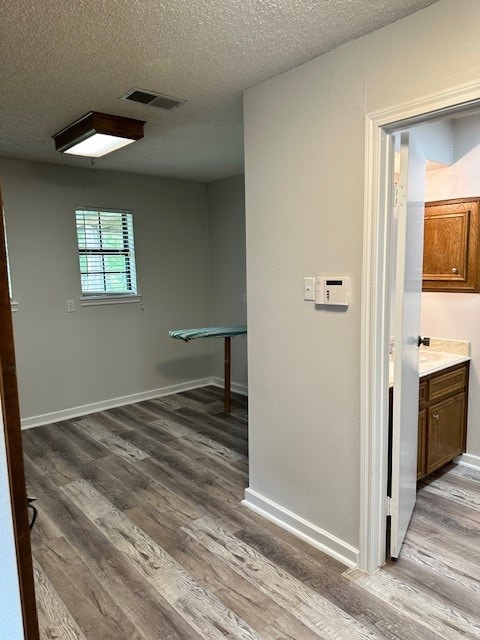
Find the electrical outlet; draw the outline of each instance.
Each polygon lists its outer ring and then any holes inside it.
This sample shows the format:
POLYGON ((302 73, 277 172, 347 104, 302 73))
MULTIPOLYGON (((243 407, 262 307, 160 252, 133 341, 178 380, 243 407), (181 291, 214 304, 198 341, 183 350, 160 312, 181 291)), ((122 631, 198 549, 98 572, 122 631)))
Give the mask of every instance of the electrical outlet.
POLYGON ((246 304, 247 302, 247 293, 245 293, 247 292, 243 293, 243 303, 246 304))
POLYGON ((75 311, 75 307, 74 300, 67 300, 67 312, 69 312, 70 313, 75 311))

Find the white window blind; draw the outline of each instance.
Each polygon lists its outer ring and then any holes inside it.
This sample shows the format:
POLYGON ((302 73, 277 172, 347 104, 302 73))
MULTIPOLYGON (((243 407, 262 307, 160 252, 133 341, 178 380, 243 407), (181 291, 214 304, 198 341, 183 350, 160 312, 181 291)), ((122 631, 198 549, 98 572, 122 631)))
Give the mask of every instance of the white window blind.
POLYGON ((78 207, 76 211, 76 222, 82 292, 83 296, 122 295, 136 295, 137 291, 132 212, 117 210, 102 210, 86 207, 78 207))

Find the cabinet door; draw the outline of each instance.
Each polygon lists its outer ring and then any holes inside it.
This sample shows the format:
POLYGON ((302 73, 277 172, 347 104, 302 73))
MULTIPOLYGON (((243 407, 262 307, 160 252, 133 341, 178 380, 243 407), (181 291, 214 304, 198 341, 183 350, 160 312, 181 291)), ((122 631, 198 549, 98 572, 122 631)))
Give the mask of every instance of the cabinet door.
POLYGON ((417 481, 426 476, 426 436, 427 414, 426 408, 419 411, 418 428, 417 464, 417 481))
POLYGON ((426 475, 441 467, 463 451, 465 420, 465 393, 460 393, 448 399, 433 405, 427 409, 427 441, 426 464, 426 475))
POLYGON ((453 291, 474 292, 479 290, 480 279, 478 275, 478 201, 472 199, 427 203, 425 207, 423 281, 423 291, 453 291))

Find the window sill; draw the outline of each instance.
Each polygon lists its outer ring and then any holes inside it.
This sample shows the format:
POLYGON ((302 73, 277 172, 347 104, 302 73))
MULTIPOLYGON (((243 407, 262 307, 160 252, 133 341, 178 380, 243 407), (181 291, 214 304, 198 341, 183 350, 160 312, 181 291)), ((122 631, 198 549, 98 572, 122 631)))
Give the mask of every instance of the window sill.
POLYGON ((100 295, 84 296, 80 298, 80 306, 94 306, 118 304, 133 303, 142 303, 142 295, 118 294, 120 295, 100 295))

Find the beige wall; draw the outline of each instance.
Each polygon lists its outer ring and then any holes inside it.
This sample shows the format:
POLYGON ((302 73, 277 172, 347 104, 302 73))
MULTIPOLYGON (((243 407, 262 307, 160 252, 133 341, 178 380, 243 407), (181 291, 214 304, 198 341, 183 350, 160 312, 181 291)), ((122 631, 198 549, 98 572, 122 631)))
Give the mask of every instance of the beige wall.
POLYGON ((208 231, 205 186, 200 184, 91 169, 81 169, 10 160, 0 160, 0 174, 3 192, 14 296, 20 306, 14 317, 16 348, 22 418, 26 418, 179 384, 212 375, 209 341, 196 341, 188 344, 168 338, 168 329, 209 325, 208 231), (74 218, 76 205, 130 208, 133 212, 139 290, 143 297, 143 306, 136 304, 88 307, 79 307, 80 287, 74 218), (76 312, 66 313, 66 299, 75 299, 76 312))
MULTIPOLYGON (((243 295, 246 291, 245 221, 245 189, 243 176, 237 176, 228 179, 207 183, 207 193, 209 228, 210 289, 211 293, 211 325, 246 324, 246 305, 243 300, 243 295)), ((243 391, 247 389, 247 342, 245 336, 232 339, 232 383, 243 391)), ((223 340, 211 340, 212 358, 212 372, 215 377, 223 379, 223 340)))
POLYGON ((445 0, 245 92, 246 195, 250 426, 250 489, 348 545, 359 545, 359 516, 360 308, 364 198, 365 114, 480 78, 480 58, 477 51, 477 26, 480 21, 480 4, 475 0, 445 0), (303 302, 303 276, 327 274, 348 274, 352 279, 352 301, 347 311, 315 309, 312 302, 303 302))

